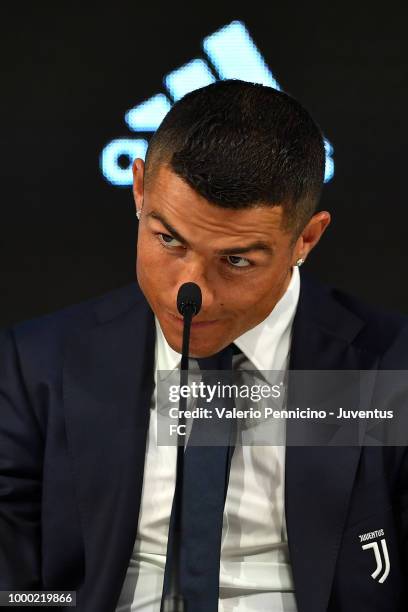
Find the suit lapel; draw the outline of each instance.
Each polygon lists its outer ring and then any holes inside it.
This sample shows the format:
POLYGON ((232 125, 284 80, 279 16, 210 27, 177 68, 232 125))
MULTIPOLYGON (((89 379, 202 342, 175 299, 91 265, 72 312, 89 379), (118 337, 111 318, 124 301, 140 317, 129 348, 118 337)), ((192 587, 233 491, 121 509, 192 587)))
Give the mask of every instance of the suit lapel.
POLYGON ((98 325, 83 335, 74 337, 68 347, 64 363, 63 386, 64 407, 68 442, 73 461, 79 508, 82 520, 86 563, 86 582, 78 595, 80 609, 106 611, 113 610, 123 581, 135 539, 141 495, 147 430, 149 421, 150 401, 154 383, 153 375, 155 338, 154 318, 146 303, 137 292, 137 285, 132 285, 135 297, 130 309, 117 313, 124 308, 113 301, 102 303, 97 312, 98 325))
MULTIPOLYGON (((335 566, 351 493, 361 451, 360 447, 291 446, 286 447, 285 476, 285 507, 289 547, 299 612, 326 612, 328 604, 335 566)), ((353 341, 364 326, 361 320, 342 306, 327 293, 302 277, 300 299, 294 323, 290 361, 290 370, 355 370, 372 368, 376 362, 376 357, 361 351, 353 345, 353 341)), ((289 441, 296 427, 292 420, 287 421, 287 436, 289 441)))

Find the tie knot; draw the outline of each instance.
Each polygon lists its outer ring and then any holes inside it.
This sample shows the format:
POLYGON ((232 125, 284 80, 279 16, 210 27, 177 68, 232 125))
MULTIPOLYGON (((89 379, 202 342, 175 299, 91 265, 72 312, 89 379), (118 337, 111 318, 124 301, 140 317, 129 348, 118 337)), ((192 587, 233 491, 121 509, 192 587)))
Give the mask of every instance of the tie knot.
POLYGON ((203 358, 198 358, 197 361, 201 370, 232 370, 232 359, 234 352, 234 346, 235 345, 231 344, 226 347, 217 353, 211 356, 203 358))

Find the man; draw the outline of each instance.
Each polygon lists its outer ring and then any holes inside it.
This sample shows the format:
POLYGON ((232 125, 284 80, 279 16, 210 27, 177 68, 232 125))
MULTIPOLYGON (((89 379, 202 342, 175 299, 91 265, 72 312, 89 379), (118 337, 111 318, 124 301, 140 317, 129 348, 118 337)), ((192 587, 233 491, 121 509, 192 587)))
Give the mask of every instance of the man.
MULTIPOLYGON (((270 88, 238 81, 222 81, 191 93, 174 105, 151 140, 146 161, 134 161, 134 194, 139 224, 136 283, 95 299, 2 332, 0 378, 0 590, 68 589, 77 591, 77 609, 86 612, 160 609, 175 477, 175 449, 157 445, 155 423, 157 370, 179 368, 183 325, 176 306, 177 289, 185 282, 196 282, 201 288, 204 303, 191 328, 190 362, 217 354, 232 343, 239 349, 233 360, 233 369, 284 370, 344 370, 401 369, 408 367, 407 326, 403 317, 379 313, 344 294, 319 287, 298 271, 330 223, 329 212, 315 212, 323 183, 324 149, 321 133, 306 111, 291 97, 270 88)), ((314 612, 406 610, 407 463, 404 447, 288 447, 236 448, 232 457, 225 501, 218 585, 213 593, 201 593, 187 610, 222 610, 260 610, 314 612), (375 580, 374 546, 382 546, 383 581, 375 580), (365 534, 373 549, 364 549, 359 538, 365 534), (212 598, 211 608, 201 605, 207 595, 212 598)))

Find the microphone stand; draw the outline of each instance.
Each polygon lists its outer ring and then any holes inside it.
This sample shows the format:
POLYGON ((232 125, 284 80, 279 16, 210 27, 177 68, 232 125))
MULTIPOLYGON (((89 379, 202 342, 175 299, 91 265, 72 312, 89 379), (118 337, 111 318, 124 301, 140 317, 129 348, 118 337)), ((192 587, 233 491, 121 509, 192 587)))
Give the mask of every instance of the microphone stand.
MULTIPOLYGON (((170 586, 169 593, 165 595, 161 607, 161 612, 187 612, 187 607, 186 602, 181 592, 180 577, 181 545, 182 509, 183 487, 184 449, 184 443, 185 437, 178 433, 177 448, 176 484, 174 496, 174 528, 173 551, 172 562, 170 568, 170 586)), ((191 323, 193 317, 196 312, 196 307, 192 304, 187 303, 184 307, 182 312, 184 320, 182 346, 182 355, 180 369, 180 385, 182 386, 188 383, 188 370, 189 346, 191 323)), ((185 425, 185 421, 184 412, 186 408, 187 398, 180 396, 179 405, 179 413, 183 416, 179 416, 179 425, 185 425)))

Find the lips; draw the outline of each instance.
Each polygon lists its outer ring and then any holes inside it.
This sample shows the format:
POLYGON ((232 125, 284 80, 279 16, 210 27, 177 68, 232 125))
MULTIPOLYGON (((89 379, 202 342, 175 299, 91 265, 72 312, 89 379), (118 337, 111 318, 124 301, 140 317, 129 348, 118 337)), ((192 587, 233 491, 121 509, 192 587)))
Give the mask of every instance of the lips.
MULTIPOLYGON (((193 318, 191 326, 195 328, 204 327, 211 325, 217 322, 217 320, 207 320, 203 321, 197 320, 196 322, 193 318)), ((171 313, 169 313, 172 319, 180 325, 184 325, 184 319, 171 313)))

